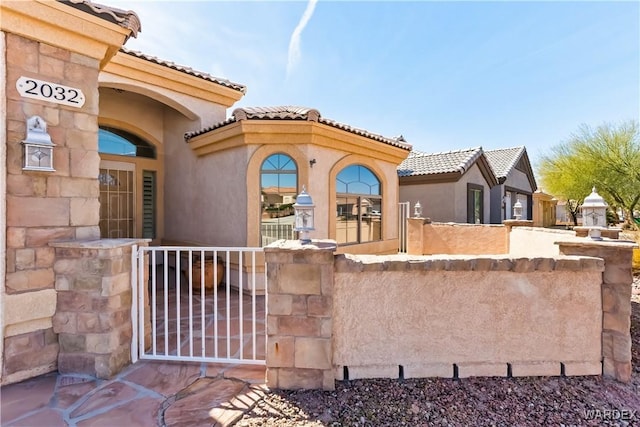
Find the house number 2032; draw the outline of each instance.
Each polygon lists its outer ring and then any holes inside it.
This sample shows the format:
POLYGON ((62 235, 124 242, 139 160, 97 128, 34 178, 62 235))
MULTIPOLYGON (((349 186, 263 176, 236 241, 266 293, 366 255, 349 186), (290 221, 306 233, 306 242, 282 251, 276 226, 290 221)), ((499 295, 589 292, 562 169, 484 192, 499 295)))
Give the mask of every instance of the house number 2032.
POLYGON ((83 93, 80 89, 22 76, 16 82, 16 88, 22 97, 37 99, 79 108, 83 106, 85 102, 85 97, 83 93))

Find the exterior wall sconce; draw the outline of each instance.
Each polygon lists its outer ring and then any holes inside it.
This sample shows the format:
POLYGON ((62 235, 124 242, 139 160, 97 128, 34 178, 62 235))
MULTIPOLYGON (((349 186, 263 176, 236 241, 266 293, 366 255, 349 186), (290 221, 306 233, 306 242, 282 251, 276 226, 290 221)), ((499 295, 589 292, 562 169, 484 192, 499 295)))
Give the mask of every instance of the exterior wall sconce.
POLYGON ((313 167, 316 163, 316 159, 314 158, 310 160, 309 161, 310 167, 313 167))
POLYGON ((310 195, 306 193, 305 185, 303 187, 302 192, 298 195, 294 204, 295 226, 294 231, 300 232, 300 240, 301 244, 308 244, 312 242, 308 235, 309 232, 315 230, 314 225, 314 208, 315 206, 310 195))
POLYGON ((21 142, 24 146, 24 161, 23 170, 50 171, 56 171, 53 167, 53 147, 56 145, 52 143, 50 135, 47 132, 47 124, 40 116, 32 116, 26 120, 27 128, 27 137, 21 142))
POLYGON ((608 205, 600 195, 596 191, 595 185, 590 195, 585 198, 581 208, 583 219, 583 226, 589 228, 589 237, 594 240, 602 240, 601 233, 602 228, 606 227, 606 210, 608 205))
POLYGON ((414 205, 414 218, 422 218, 422 207, 419 201, 414 205))
POLYGON ((523 207, 520 201, 521 200, 517 200, 513 207, 513 215, 516 221, 517 220, 521 220, 522 217, 523 207))

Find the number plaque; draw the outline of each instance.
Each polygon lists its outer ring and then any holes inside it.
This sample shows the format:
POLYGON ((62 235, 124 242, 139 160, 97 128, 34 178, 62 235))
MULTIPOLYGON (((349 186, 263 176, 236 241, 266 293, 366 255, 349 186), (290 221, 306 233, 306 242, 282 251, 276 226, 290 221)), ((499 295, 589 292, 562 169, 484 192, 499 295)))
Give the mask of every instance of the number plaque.
POLYGON ((83 93, 80 89, 22 76, 16 82, 16 88, 22 97, 37 99, 70 106, 79 108, 83 106, 85 102, 85 97, 83 93))

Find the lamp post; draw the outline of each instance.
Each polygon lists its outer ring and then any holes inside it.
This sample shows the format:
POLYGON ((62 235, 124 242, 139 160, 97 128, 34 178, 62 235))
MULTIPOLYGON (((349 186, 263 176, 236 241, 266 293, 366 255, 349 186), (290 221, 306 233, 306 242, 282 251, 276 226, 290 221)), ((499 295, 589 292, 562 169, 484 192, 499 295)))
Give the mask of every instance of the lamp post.
POLYGON ((302 192, 297 196, 296 201, 293 206, 294 207, 295 221, 295 226, 294 231, 300 232, 300 241, 302 245, 307 244, 312 242, 308 235, 309 232, 315 230, 314 225, 314 208, 315 206, 310 195, 306 193, 305 185, 303 187, 302 192))
POLYGON ((601 233, 602 228, 606 227, 606 210, 608 205, 600 195, 596 191, 595 185, 590 195, 585 198, 581 208, 583 219, 583 226, 589 228, 589 236, 593 240, 602 240, 601 233))
POLYGON ((521 200, 517 200, 513 207, 513 213, 515 220, 521 220, 522 217, 523 207, 520 201, 521 200))
POLYGON ((422 207, 419 201, 414 205, 414 218, 422 218, 422 207))

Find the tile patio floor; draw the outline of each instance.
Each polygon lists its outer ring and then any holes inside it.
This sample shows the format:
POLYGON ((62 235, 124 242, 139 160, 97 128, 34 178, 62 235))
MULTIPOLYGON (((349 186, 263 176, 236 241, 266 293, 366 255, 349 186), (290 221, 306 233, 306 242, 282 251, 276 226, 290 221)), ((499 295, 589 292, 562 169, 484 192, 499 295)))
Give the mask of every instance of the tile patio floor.
MULTIPOLYGON (((225 426, 237 420, 266 392, 264 366, 254 365, 189 362, 171 362, 142 360, 128 367, 113 379, 102 380, 84 375, 64 375, 53 373, 0 388, 0 426, 7 427, 107 426, 113 427, 160 426, 225 426)), ((224 358, 255 357, 264 359, 265 346, 264 297, 256 298, 256 345, 254 350, 252 335, 253 323, 248 320, 254 309, 252 300, 244 295, 241 303, 237 292, 230 292, 229 307, 223 298, 226 294, 223 286, 219 291, 217 305, 210 294, 203 299, 195 294, 193 305, 189 308, 188 291, 180 293, 180 322, 176 321, 178 314, 175 291, 167 295, 168 304, 165 317, 164 296, 160 291, 156 303, 158 319, 168 319, 167 328, 162 321, 156 325, 156 354, 175 355, 179 346, 182 354, 211 357, 216 355, 224 358), (190 328, 188 315, 191 309, 195 319, 190 328), (169 339, 165 347, 165 331, 169 339), (201 336, 206 338, 203 346, 201 336)))

